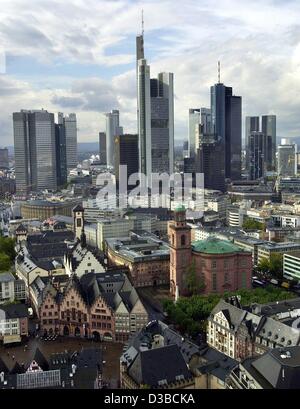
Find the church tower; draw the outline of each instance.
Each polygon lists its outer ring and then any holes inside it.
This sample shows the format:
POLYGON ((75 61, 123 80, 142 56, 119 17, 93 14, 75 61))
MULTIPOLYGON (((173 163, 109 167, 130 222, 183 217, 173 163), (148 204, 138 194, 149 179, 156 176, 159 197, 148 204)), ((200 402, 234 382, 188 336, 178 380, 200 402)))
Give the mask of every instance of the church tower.
POLYGON ((83 232, 84 234, 84 208, 80 205, 79 204, 73 208, 73 212, 74 224, 73 223, 74 229, 74 233, 77 239, 81 240, 82 234, 83 232))
POLYGON ((189 226, 187 226, 186 219, 186 211, 184 206, 178 206, 174 212, 174 219, 168 223, 168 232, 170 248, 170 292, 175 297, 176 293, 180 295, 185 295, 185 279, 188 268, 191 262, 191 230, 189 226))

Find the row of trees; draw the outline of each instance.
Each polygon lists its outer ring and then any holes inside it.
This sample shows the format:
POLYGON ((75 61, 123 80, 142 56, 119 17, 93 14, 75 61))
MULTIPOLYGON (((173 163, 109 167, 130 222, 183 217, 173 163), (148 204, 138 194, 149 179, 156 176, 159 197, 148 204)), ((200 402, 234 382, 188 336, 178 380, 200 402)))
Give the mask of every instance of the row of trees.
POLYGON ((10 270, 11 267, 14 261, 15 256, 15 252, 14 247, 15 243, 14 239, 10 238, 0 237, 0 273, 5 271, 10 270))
POLYGON ((273 277, 280 279, 282 279, 283 275, 283 256, 280 254, 272 253, 274 254, 271 254, 269 259, 267 258, 263 258, 260 262, 257 267, 258 271, 262 272, 263 273, 268 274, 273 277))
POLYGON ((261 304, 293 298, 294 294, 273 286, 269 286, 265 288, 258 288, 249 290, 245 289, 242 289, 236 292, 228 292, 221 295, 216 294, 206 295, 194 295, 191 297, 182 297, 175 303, 171 300, 165 300, 163 303, 164 310, 168 315, 169 320, 182 332, 194 337, 201 332, 206 331, 207 319, 213 309, 217 304, 221 298, 226 298, 233 295, 241 295, 241 305, 246 306, 255 303, 261 303, 261 304))

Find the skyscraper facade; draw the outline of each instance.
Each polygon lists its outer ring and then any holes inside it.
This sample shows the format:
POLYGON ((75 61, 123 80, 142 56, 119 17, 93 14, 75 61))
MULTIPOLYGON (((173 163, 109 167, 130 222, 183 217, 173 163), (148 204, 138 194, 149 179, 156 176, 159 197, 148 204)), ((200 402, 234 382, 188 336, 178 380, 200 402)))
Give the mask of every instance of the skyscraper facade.
POLYGON ((288 140, 282 138, 281 143, 278 147, 278 155, 277 162, 278 160, 277 172, 278 176, 288 177, 289 176, 295 176, 297 173, 297 145, 292 143, 288 140))
POLYGON ((58 115, 58 124, 55 124, 55 133, 56 155, 56 164, 57 186, 63 186, 67 181, 67 168, 66 145, 66 141, 65 130, 63 122, 61 119, 60 112, 58 115))
POLYGON ((113 167, 114 166, 115 156, 115 137, 123 134, 123 129, 124 128, 120 127, 119 120, 119 111, 117 110, 113 110, 110 112, 105 114, 106 118, 106 162, 107 166, 113 167))
POLYGON ((66 140, 66 156, 67 170, 69 171, 74 168, 76 168, 78 163, 77 152, 77 121, 76 114, 72 113, 63 118, 65 136, 66 140))
POLYGON ((15 161, 16 187, 18 193, 28 194, 31 191, 37 191, 45 189, 57 190, 56 162, 55 130, 54 115, 44 110, 34 111, 29 111, 21 110, 21 112, 17 112, 13 114, 15 161))
POLYGON ((204 174, 204 188, 207 189, 225 191, 225 177, 224 154, 224 145, 223 145, 220 137, 215 134, 205 134, 201 133, 199 140, 199 148, 197 149, 196 162, 196 172, 204 174))
POLYGON ((241 114, 241 107, 242 101, 241 97, 232 95, 232 87, 226 87, 223 83, 218 83, 211 87, 211 132, 220 137, 220 141, 223 146, 224 152, 225 177, 234 180, 240 179, 241 175, 241 114))
POLYGON ((100 161, 101 165, 106 165, 107 154, 106 149, 106 133, 104 132, 99 132, 99 151, 100 161))
POLYGON ((259 116, 247 116, 245 120, 245 138, 246 158, 246 169, 249 170, 250 164, 250 157, 249 153, 250 139, 251 132, 259 132, 260 128, 260 121, 259 116))
POLYGON ((195 109, 191 108, 190 110, 189 108, 188 125, 188 133, 189 151, 189 155, 191 158, 195 157, 196 148, 195 145, 195 132, 196 126, 197 126, 201 123, 200 110, 199 108, 195 109))
POLYGON ((231 90, 231 94, 226 96, 226 115, 225 138, 225 174, 226 178, 230 178, 232 180, 239 180, 241 177, 241 169, 242 133, 242 100, 240 96, 232 96, 232 88, 226 88, 231 90))
POLYGON ((262 178, 265 176, 267 168, 265 158, 267 150, 268 142, 268 138, 263 132, 253 131, 250 133, 249 146, 248 145, 249 153, 249 176, 250 180, 254 180, 262 178))
POLYGON ((174 78, 172 73, 159 73, 157 78, 150 80, 150 67, 144 57, 144 42, 143 35, 137 37, 136 41, 137 75, 137 115, 139 146, 139 171, 148 176, 148 182, 151 183, 150 177, 151 173, 161 172, 173 173, 174 165, 174 99, 173 82, 174 78))
POLYGON ((120 177, 119 168, 120 165, 127 165, 127 178, 134 174, 139 172, 139 166, 138 159, 139 155, 138 148, 138 134, 124 134, 120 136, 116 136, 115 141, 115 170, 117 185, 118 185, 120 177))
POLYGON ((151 87, 150 91, 151 99, 151 150, 152 172, 157 173, 165 173, 172 174, 174 169, 174 105, 173 82, 173 73, 159 73, 157 79, 151 79, 151 87))
POLYGON ((8 148, 0 148, 0 169, 5 169, 9 168, 9 163, 8 148))
POLYGON ((277 135, 276 134, 276 115, 263 115, 262 118, 262 127, 261 131, 267 136, 269 141, 270 141, 270 145, 267 148, 267 155, 266 160, 267 166, 267 170, 275 170, 276 168, 276 144, 277 146, 276 139, 277 135))

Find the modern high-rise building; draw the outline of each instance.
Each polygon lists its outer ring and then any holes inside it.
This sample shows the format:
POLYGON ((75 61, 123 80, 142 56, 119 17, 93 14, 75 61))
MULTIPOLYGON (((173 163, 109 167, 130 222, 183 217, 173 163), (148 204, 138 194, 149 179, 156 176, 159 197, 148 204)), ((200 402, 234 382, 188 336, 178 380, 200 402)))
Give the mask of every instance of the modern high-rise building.
POLYGON ((30 111, 22 110, 13 114, 14 140, 16 186, 17 192, 25 195, 31 191, 37 191, 45 189, 57 190, 56 161, 55 130, 54 114, 50 113, 45 110, 30 111))
POLYGON ((212 124, 211 109, 207 108, 198 108, 196 109, 189 109, 188 131, 189 151, 190 157, 194 157, 198 148, 196 145, 196 133, 200 123, 203 127, 203 133, 211 133, 212 128, 212 124))
POLYGON ((115 151, 114 153, 115 145, 115 137, 123 134, 123 129, 124 128, 120 127, 119 120, 119 111, 117 110, 112 110, 111 112, 107 113, 105 113, 106 119, 106 162, 107 166, 113 167, 114 166, 115 156, 115 151))
MULTIPOLYGON (((119 184, 120 176, 120 170, 119 165, 127 165, 127 179, 132 175, 139 172, 139 165, 138 160, 139 156, 138 147, 138 134, 124 134, 119 136, 116 136, 115 141, 115 173, 116 177, 117 185, 119 184)), ((130 189, 133 186, 129 186, 130 189)))
POLYGON ((66 141, 66 154, 67 170, 69 171, 77 167, 78 162, 77 151, 77 121, 76 114, 72 113, 63 118, 64 129, 66 141))
POLYGON ((245 139, 246 159, 246 169, 249 170, 250 162, 249 150, 248 148, 250 145, 250 138, 251 132, 259 132, 260 128, 260 121, 259 116, 246 116, 245 123, 245 139))
POLYGON ((173 81, 173 73, 159 73, 157 79, 151 79, 150 85, 151 105, 151 149, 152 171, 154 173, 165 173, 172 174, 174 170, 174 104, 173 81))
POLYGON ((196 126, 197 126, 201 123, 200 110, 199 108, 195 109, 191 108, 190 110, 189 108, 188 127, 188 132, 189 152, 189 157, 193 158, 195 155, 196 150, 195 143, 195 134, 196 126))
POLYGON ((226 95, 226 116, 225 139, 225 177, 234 180, 239 180, 241 177, 241 163, 242 141, 242 97, 232 95, 232 88, 227 88, 231 90, 230 95, 226 95))
POLYGON ((199 138, 199 147, 197 150, 196 161, 196 167, 195 165, 196 172, 204 174, 204 187, 205 189, 225 191, 225 176, 224 153, 224 145, 223 145, 220 137, 215 134, 203 134, 203 126, 199 124, 199 128, 202 128, 199 138))
MULTIPOLYGON (((174 163, 174 104, 173 73, 159 73, 157 79, 150 79, 150 67, 144 57, 144 42, 143 35, 137 37, 136 41, 137 75, 137 115, 139 146, 139 168, 140 172, 150 177, 151 173, 160 172, 173 173, 174 163)), ((150 178, 147 182, 151 183, 150 178)))
POLYGON ((249 154, 249 176, 250 180, 254 180, 262 178, 266 175, 267 166, 265 158, 267 150, 269 139, 263 132, 253 131, 250 133, 249 146, 248 144, 249 154))
POLYGON ((58 124, 55 124, 55 133, 56 155, 56 164, 57 186, 63 186, 67 181, 67 174, 68 176, 67 168, 66 145, 66 141, 65 130, 63 122, 63 114, 59 113, 58 116, 58 124))
POLYGON ((106 165, 107 154, 106 149, 106 133, 104 132, 99 132, 99 151, 100 161, 101 165, 106 165))
POLYGON ((297 173, 297 145, 292 143, 288 140, 282 138, 280 146, 278 144, 278 155, 277 162, 278 160, 277 172, 278 176, 288 177, 289 176, 295 176, 297 173))
POLYGON ((241 114, 242 97, 232 95, 232 87, 226 87, 223 83, 218 83, 211 87, 211 117, 212 127, 211 132, 220 137, 220 140, 224 147, 224 155, 225 177, 234 180, 240 179, 241 175, 241 114))
POLYGON ((9 167, 9 163, 8 148, 0 148, 0 169, 8 169, 9 167))
POLYGON ((276 115, 265 115, 263 116, 262 117, 262 126, 261 131, 267 136, 269 141, 270 141, 270 145, 267 148, 267 155, 266 160, 267 166, 267 170, 275 170, 276 168, 276 144, 277 146, 276 139, 276 115))

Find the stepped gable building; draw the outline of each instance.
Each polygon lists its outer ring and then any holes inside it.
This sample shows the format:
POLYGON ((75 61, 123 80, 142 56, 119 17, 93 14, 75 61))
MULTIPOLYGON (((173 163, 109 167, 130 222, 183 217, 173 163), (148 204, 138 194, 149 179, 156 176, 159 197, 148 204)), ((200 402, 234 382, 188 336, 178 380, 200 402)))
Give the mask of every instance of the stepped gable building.
POLYGON ((31 298, 40 321, 40 327, 44 333, 93 338, 97 340, 113 340, 119 342, 127 341, 130 335, 143 327, 148 320, 148 314, 137 293, 125 274, 119 271, 103 273, 88 273, 79 278, 74 274, 60 288, 49 280, 37 278, 31 285, 31 298))
POLYGON ((191 230, 186 221, 186 211, 184 206, 178 206, 174 212, 174 220, 169 222, 168 227, 168 232, 170 247, 170 291, 173 296, 180 294, 188 294, 187 279, 190 270, 194 269, 198 280, 202 287, 199 291, 205 294, 214 293, 223 293, 226 291, 235 291, 241 288, 251 288, 252 266, 252 254, 228 241, 221 240, 211 236, 207 240, 191 242, 191 230))
POLYGON ((273 304, 259 305, 254 305, 248 308, 243 309, 235 297, 228 302, 221 300, 212 311, 208 320, 207 333, 207 341, 208 345, 235 359, 240 360, 253 356, 262 354, 272 348, 285 348, 300 345, 300 330, 298 324, 298 319, 300 315, 300 299, 290 300, 276 303, 276 309, 273 304))

